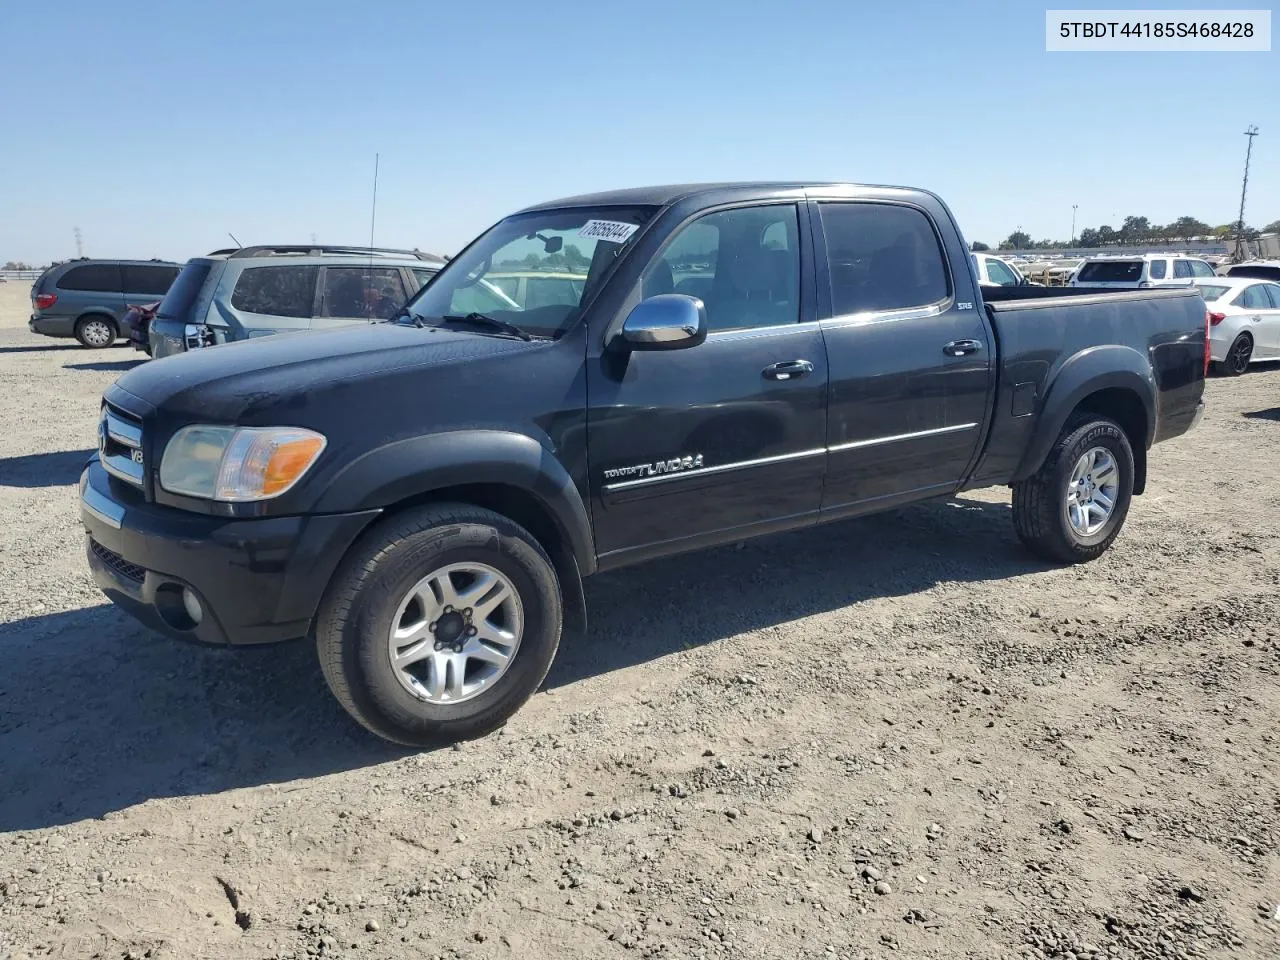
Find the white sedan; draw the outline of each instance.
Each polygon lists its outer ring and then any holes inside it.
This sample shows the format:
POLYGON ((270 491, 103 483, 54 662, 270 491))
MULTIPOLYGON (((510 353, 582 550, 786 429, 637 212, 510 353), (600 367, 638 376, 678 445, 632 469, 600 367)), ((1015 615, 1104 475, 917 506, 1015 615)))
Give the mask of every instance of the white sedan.
POLYGON ((1227 375, 1236 376, 1244 373, 1250 362, 1280 360, 1280 283, 1244 277, 1219 277, 1195 281, 1209 309, 1211 359, 1217 363, 1219 371, 1227 375))

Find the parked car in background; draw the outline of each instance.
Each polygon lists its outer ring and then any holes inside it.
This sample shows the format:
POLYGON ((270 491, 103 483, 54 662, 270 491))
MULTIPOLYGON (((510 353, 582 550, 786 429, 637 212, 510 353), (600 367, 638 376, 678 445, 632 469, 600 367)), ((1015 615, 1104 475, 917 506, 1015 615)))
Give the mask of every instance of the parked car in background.
POLYGON ((1228 265, 1221 271, 1221 275, 1229 277, 1240 277, 1253 278, 1280 282, 1280 260, 1260 260, 1228 265))
POLYGON ((104 394, 98 448, 79 479, 87 564, 109 598, 150 626, 174 637, 225 645, 312 638, 331 691, 356 720, 380 736, 413 746, 479 735, 499 727, 543 682, 565 626, 586 628, 582 576, 759 535, 801 529, 993 485, 1012 485, 1012 525, 1031 552, 1056 563, 1087 563, 1109 549, 1148 478, 1148 449, 1191 429, 1201 416, 1207 348, 1205 303, 1194 289, 1131 291, 979 287, 952 214, 935 194, 902 188, 790 183, 652 187, 573 197, 530 207, 498 222, 452 259, 396 320, 198 351, 128 371, 104 394), (590 265, 577 301, 479 313, 465 307, 479 283, 511 261, 557 270, 556 251, 572 243, 590 265), (676 292, 691 275, 708 280, 702 297, 676 292))
POLYGON ((1243 374, 1251 362, 1280 360, 1280 283, 1233 276, 1200 281, 1196 284, 1210 311, 1210 354, 1218 372, 1231 376, 1243 374))
POLYGON ((85 258, 51 266, 34 282, 31 291, 33 310, 28 326, 31 332, 54 337, 74 337, 83 345, 90 348, 103 348, 112 345, 122 334, 122 320, 130 304, 157 299, 165 295, 182 268, 177 263, 158 260, 92 260, 85 258))
POLYGON ((288 245, 220 250, 189 261, 162 302, 150 327, 149 340, 153 357, 160 358, 198 348, 286 332, 321 329, 391 318, 446 262, 444 258, 416 251, 338 246, 288 245))
POLYGON ((500 270, 488 275, 486 279, 504 293, 523 310, 551 305, 576 303, 580 300, 587 278, 586 273, 578 273, 528 270, 522 271, 504 271, 500 270))
MULTIPOLYGON (((979 277, 980 284, 984 286, 1007 287, 1034 285, 1024 276, 1014 264, 999 257, 984 253, 973 253, 972 258, 979 277)), ((1038 286, 1043 284, 1033 284, 1038 286)))
POLYGON ((1214 268, 1203 259, 1177 255, 1148 254, 1130 257, 1104 257, 1088 258, 1082 263, 1069 282, 1069 286, 1083 286, 1101 288, 1144 288, 1164 286, 1188 286, 1202 278, 1211 278, 1215 276, 1214 268))

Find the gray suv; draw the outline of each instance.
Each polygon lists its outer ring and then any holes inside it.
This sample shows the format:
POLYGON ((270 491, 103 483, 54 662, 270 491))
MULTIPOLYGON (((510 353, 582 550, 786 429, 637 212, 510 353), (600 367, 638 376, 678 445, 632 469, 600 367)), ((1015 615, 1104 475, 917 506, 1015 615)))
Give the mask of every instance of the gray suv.
POLYGON ((130 305, 156 301, 165 295, 181 269, 179 264, 160 260, 92 260, 85 258, 51 266, 36 280, 31 290, 33 310, 28 326, 31 332, 54 337, 74 337, 85 347, 100 348, 111 346, 122 333, 121 320, 130 305))
POLYGON ((442 257, 415 251, 372 247, 302 246, 257 246, 218 251, 189 261, 160 305, 148 335, 153 357, 157 359, 187 350, 285 332, 318 329, 391 318, 446 262, 442 257))

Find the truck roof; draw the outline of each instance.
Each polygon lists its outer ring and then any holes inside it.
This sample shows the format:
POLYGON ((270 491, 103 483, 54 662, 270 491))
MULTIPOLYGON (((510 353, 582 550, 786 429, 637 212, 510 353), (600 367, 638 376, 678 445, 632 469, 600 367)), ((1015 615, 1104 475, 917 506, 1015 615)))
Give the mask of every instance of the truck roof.
POLYGON ((540 203, 524 208, 520 213, 549 209, 580 206, 627 206, 648 205, 663 206, 687 197, 724 192, 756 192, 767 194, 824 186, 871 186, 837 181, 730 181, 719 182, 661 185, 622 189, 578 195, 540 203))

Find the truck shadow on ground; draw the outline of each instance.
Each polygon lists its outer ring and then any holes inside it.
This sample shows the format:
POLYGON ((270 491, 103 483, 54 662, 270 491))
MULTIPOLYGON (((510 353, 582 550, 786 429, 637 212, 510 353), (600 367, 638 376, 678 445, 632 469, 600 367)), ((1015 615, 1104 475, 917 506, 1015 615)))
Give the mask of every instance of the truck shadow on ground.
POLYGON ((1280 422, 1280 406, 1254 411, 1244 412, 1242 415, 1247 418, 1254 419, 1259 419, 1280 422))
MULTIPOLYGON (((218 651, 178 643, 153 635, 108 605, 26 618, 0 627, 0 772, 0 831, 43 828, 108 814, 150 799, 188 796, 312 777, 382 763, 407 754, 361 731, 328 695, 310 643, 218 651)), ((653 660, 673 652, 877 597, 908 594, 947 581, 967 582, 1003 578, 1042 568, 1015 543, 1007 504, 957 500, 655 562, 589 580, 590 635, 566 639, 546 684, 555 687, 653 660)))
POLYGON ((77 483, 85 464, 94 453, 93 449, 33 454, 0 459, 0 486, 28 488, 60 486, 77 483))
POLYGON ((0 346, 0 354, 27 353, 32 353, 52 351, 63 351, 72 350, 83 351, 87 349, 76 343, 67 344, 31 345, 9 346, 0 346))
POLYGON ((76 370, 106 372, 121 372, 130 370, 146 362, 146 357, 136 359, 113 361, 98 361, 83 363, 72 363, 64 364, 63 368, 69 370, 76 370))

